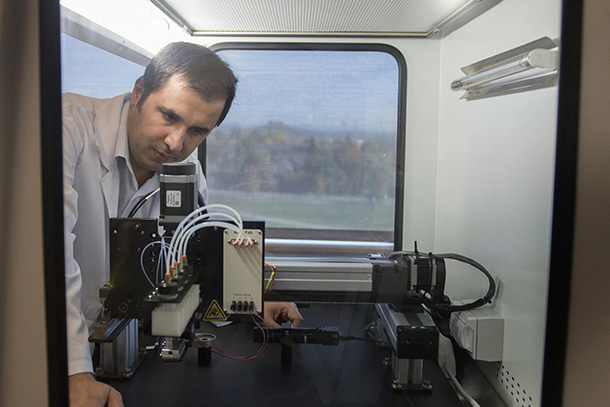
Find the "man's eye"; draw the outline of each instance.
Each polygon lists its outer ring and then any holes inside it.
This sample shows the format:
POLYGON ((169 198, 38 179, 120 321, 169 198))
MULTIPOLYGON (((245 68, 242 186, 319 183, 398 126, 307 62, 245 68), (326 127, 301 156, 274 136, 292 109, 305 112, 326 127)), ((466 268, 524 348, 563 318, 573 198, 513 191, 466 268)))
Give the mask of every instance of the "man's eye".
POLYGON ((174 122, 176 121, 176 117, 174 114, 166 112, 163 112, 163 116, 166 121, 170 122, 174 122))
POLYGON ((205 131, 202 129, 192 129, 191 131, 193 135, 197 137, 201 137, 205 135, 205 131))

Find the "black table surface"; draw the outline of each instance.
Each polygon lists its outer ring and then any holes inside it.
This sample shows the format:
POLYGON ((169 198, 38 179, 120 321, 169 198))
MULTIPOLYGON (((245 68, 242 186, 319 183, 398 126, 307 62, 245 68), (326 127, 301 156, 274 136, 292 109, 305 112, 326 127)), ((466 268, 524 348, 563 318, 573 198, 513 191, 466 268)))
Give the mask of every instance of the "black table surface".
MULTIPOLYGON (((374 341, 350 340, 335 346, 308 344, 293 345, 291 367, 289 371, 281 369, 281 343, 270 343, 262 354, 253 360, 241 361, 226 358, 213 353, 209 366, 199 366, 196 348, 190 348, 181 362, 164 362, 158 356, 158 349, 149 352, 130 380, 113 380, 107 381, 121 393, 126 407, 143 406, 151 407, 182 406, 273 406, 308 407, 323 406, 348 407, 398 406, 461 407, 462 405, 435 362, 427 360, 424 365, 424 378, 430 380, 433 387, 430 394, 409 393, 392 389, 391 368, 382 362, 390 353, 389 348, 379 347, 374 341)), ((365 326, 376 319, 372 305, 312 304, 301 310, 307 327, 338 327, 344 336, 366 337, 365 326)), ((253 322, 243 321, 220 328, 204 322, 196 332, 213 333, 216 337, 214 345, 232 355, 252 355, 262 345, 253 341, 253 322)))

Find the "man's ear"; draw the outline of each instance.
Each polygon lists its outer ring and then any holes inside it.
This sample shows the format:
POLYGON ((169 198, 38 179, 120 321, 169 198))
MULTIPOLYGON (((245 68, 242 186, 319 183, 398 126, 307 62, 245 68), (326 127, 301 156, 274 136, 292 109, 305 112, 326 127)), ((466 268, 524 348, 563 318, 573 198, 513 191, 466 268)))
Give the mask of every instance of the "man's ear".
POLYGON ((136 80, 130 99, 130 106, 136 106, 140 100, 142 96, 143 92, 143 77, 141 77, 136 80))

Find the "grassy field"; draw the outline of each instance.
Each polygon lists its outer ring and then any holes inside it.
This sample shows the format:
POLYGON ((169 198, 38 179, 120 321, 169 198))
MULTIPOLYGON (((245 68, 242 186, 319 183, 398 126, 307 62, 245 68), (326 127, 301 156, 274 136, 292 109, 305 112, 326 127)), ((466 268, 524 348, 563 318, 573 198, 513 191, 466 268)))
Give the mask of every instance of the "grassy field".
POLYGON ((371 199, 355 197, 320 197, 312 195, 269 194, 261 193, 248 193, 210 190, 209 203, 220 203, 231 206, 239 212, 243 219, 256 220, 262 220, 266 222, 267 227, 327 229, 358 230, 392 231, 394 226, 394 202, 390 199, 371 199))

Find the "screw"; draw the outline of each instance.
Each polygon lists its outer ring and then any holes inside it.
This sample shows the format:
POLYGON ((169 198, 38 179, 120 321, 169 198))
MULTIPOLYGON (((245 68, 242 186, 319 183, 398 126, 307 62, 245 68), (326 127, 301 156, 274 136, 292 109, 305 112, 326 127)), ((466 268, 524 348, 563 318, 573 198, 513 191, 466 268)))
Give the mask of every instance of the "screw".
POLYGON ((431 390, 432 388, 431 382, 428 380, 424 380, 423 384, 422 385, 422 389, 425 390, 431 390))
POLYGON ((402 389, 402 385, 400 383, 396 378, 392 383, 391 385, 392 389, 397 390, 398 390, 402 389))
POLYGON ((385 357, 382 363, 387 366, 391 364, 391 360, 390 357, 385 357))

